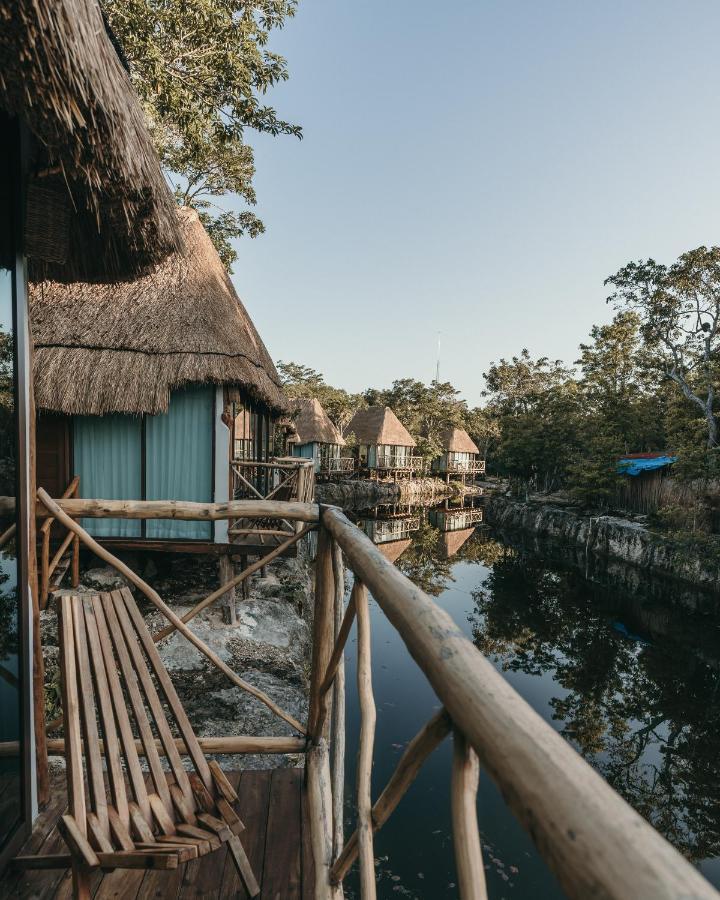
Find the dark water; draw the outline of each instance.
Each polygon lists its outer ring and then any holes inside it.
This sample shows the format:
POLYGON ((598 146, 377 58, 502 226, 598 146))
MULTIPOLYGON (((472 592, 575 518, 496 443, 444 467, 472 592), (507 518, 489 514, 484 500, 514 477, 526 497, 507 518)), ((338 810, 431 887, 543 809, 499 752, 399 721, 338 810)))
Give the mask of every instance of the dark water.
MULTIPOLYGON (((561 734, 645 817, 702 870, 708 879, 720 887, 720 615, 714 612, 717 598, 644 577, 636 570, 549 546, 525 545, 514 537, 494 534, 484 526, 472 528, 449 510, 377 510, 359 522, 390 558, 400 552, 396 564, 439 603, 534 709, 561 734)), ((451 749, 449 739, 435 753, 375 841, 380 897, 457 898, 450 824, 449 793, 451 749)), ((379 607, 372 601, 373 645, 373 680, 377 711, 373 798, 382 790, 407 744, 440 704, 379 607)), ((490 898, 557 898, 565 895, 487 776, 481 775, 478 811, 490 898)), ((347 679, 346 836, 354 827, 355 755, 359 733, 354 634, 346 652, 347 679)), ((359 896, 354 875, 347 881, 347 896, 359 896)))

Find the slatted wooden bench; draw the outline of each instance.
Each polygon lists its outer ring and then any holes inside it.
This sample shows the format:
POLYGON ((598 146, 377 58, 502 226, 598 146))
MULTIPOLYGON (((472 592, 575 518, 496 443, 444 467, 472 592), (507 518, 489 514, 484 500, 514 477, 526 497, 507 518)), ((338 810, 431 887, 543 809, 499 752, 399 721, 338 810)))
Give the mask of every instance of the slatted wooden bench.
POLYGON ((226 846, 250 897, 258 896, 259 888, 238 835, 245 829, 233 807, 238 797, 216 761, 207 761, 151 636, 128 588, 98 595, 60 596, 58 603, 68 811, 57 824, 70 853, 64 855, 16 857, 16 864, 26 868, 72 868, 74 897, 89 898, 91 871, 130 868, 168 869, 226 846), (184 769, 176 739, 183 743, 195 771, 184 769), (140 764, 137 740, 150 770, 149 789, 140 764), (175 782, 170 784, 160 756, 166 757, 175 782))

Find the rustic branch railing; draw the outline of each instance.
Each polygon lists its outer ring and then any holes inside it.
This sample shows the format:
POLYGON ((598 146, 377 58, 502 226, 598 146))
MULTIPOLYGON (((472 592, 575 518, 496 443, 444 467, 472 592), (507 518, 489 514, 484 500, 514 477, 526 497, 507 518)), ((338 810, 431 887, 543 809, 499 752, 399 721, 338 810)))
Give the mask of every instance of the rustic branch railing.
POLYGON ((379 469, 384 469, 402 471, 422 471, 424 467, 424 462, 423 457, 417 456, 410 456, 391 454, 378 454, 376 467, 379 469))
MULTIPOLYGON (((73 587, 77 587, 79 583, 79 554, 80 542, 78 536, 69 529, 52 558, 50 558, 51 534, 56 518, 48 517, 42 524, 39 529, 41 540, 40 569, 40 608, 45 610, 51 589, 51 580, 68 549, 72 544, 71 573, 71 582, 73 587)), ((79 494, 80 476, 75 476, 62 495, 62 499, 77 498, 79 494)))
POLYGON ((458 461, 448 461, 446 464, 446 471, 450 473, 463 474, 484 474, 486 469, 486 464, 485 460, 477 460, 464 462, 458 461))
MULTIPOLYGON (((264 461, 233 459, 230 464, 231 480, 231 497, 235 500, 251 499, 309 503, 313 502, 315 483, 314 465, 312 460, 288 457, 264 461)), ((230 518, 228 532, 232 542, 240 543, 250 535, 256 535, 263 544, 266 538, 279 539, 293 533, 295 529, 289 520, 281 519, 272 524, 269 519, 265 522, 251 521, 244 518, 230 518)))
MULTIPOLYGON (((80 537, 84 544, 124 574, 167 618, 237 685, 253 694, 306 737, 307 796, 317 900, 342 897, 341 883, 359 855, 363 898, 375 897, 372 836, 388 819, 430 755, 451 730, 454 741, 450 805, 459 885, 462 900, 486 898, 477 816, 476 792, 480 765, 486 770, 571 898, 603 897, 609 900, 668 900, 716 898, 720 896, 682 856, 636 812, 527 704, 463 634, 448 615, 383 557, 370 541, 338 508, 257 500, 221 505, 147 502, 51 500, 42 489, 37 493, 47 512, 80 537), (88 507, 111 517, 191 518, 274 517, 319 524, 309 716, 305 729, 221 662, 135 573, 97 544, 69 515, 88 515, 88 507), (372 699, 368 590, 400 636, 444 707, 411 741, 377 802, 371 804, 370 781, 374 710, 372 699), (358 827, 346 842, 342 834, 342 806, 337 804, 337 757, 331 770, 328 744, 336 680, 341 676, 344 649, 355 617, 358 624, 358 686, 361 698, 361 734, 358 779, 358 827), (340 549, 355 579, 347 610, 342 611, 340 549)), ((243 748, 269 739, 235 738, 243 748)))
POLYGON ((352 457, 331 457, 321 460, 320 468, 322 473, 335 474, 350 473, 354 472, 355 466, 355 459, 352 457))

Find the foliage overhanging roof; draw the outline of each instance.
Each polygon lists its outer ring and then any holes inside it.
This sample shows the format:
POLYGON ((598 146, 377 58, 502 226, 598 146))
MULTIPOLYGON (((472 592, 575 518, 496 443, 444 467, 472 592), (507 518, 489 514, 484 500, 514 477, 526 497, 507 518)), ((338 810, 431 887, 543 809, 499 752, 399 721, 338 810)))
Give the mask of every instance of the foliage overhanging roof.
POLYGON ((107 281, 136 277, 180 246, 173 197, 164 178, 146 126, 143 110, 109 37, 96 0, 11 0, 0 5, 0 108, 23 120, 36 140, 27 190, 25 249, 31 261, 31 276, 70 280, 107 281))

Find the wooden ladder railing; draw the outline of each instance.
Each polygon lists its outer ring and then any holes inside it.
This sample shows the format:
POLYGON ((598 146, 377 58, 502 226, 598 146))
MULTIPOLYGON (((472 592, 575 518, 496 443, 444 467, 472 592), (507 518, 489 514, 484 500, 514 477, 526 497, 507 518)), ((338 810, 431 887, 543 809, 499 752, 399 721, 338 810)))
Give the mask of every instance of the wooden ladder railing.
MULTIPOLYGON (((38 530, 41 542, 40 563, 40 606, 42 610, 46 608, 51 590, 52 579, 67 552, 71 548, 71 582, 74 589, 79 583, 79 559, 80 541, 77 535, 69 529, 52 557, 50 557, 51 543, 51 532, 56 521, 55 517, 47 517, 38 530)), ((79 494, 80 476, 75 476, 62 495, 62 499, 77 498, 79 494)))
MULTIPOLYGON (((373 834, 384 825, 435 748, 451 733, 453 741, 452 776, 449 800, 460 897, 482 900, 486 895, 477 813, 479 767, 484 767, 570 898, 604 897, 608 900, 718 900, 720 894, 647 822, 626 803, 580 755, 533 710, 432 599, 405 577, 339 509, 311 504, 253 500, 221 504, 157 501, 52 500, 40 489, 38 510, 56 518, 90 549, 121 572, 165 615, 171 626, 186 637, 237 686, 257 697, 299 733, 300 738, 284 738, 296 748, 302 740, 306 756, 307 797, 317 900, 336 900, 342 896, 342 882, 355 861, 359 860, 362 899, 376 897, 373 834), (74 519, 105 516, 127 518, 173 518, 204 521, 227 518, 283 519, 318 528, 309 717, 305 727, 277 707, 270 698, 247 683, 212 652, 139 576, 97 543, 74 519), (370 793, 375 716, 372 686, 369 592, 397 632, 443 706, 409 743, 388 783, 374 802, 370 793), (343 832, 344 737, 344 653, 353 622, 357 621, 358 683, 361 723, 357 786, 357 828, 346 841, 343 832), (350 599, 344 610, 343 560, 355 577, 350 599), (335 750, 331 767, 329 745, 335 750)), ((217 752, 278 752, 278 739, 245 736, 214 739, 217 752)))

